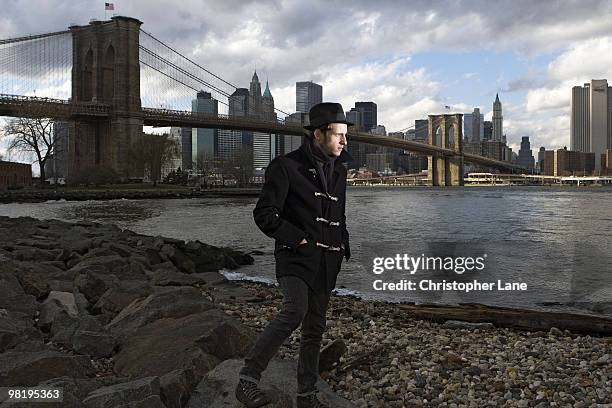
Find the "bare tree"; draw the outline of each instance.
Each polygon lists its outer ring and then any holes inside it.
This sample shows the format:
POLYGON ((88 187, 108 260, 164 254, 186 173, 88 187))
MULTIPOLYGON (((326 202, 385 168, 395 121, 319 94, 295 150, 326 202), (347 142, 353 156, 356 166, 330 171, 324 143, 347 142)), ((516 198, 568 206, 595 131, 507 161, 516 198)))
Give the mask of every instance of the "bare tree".
POLYGON ((144 167, 145 172, 156 186, 158 181, 161 180, 161 172, 163 167, 180 154, 177 141, 166 133, 160 135, 156 134, 149 134, 145 133, 139 143, 135 146, 131 155, 135 160, 140 160, 144 167))
POLYGON ((54 124, 53 120, 46 118, 38 118, 34 119, 28 118, 15 118, 8 121, 4 126, 3 138, 8 140, 7 147, 8 153, 15 153, 28 156, 34 155, 36 159, 34 162, 38 163, 40 170, 40 177, 41 183, 44 183, 46 178, 45 171, 45 165, 48 159, 53 155, 56 142, 54 135, 54 124))
POLYGON ((253 154, 252 149, 247 146, 243 145, 240 147, 233 151, 229 158, 225 161, 223 171, 226 174, 233 176, 240 187, 248 184, 253 174, 254 167, 253 166, 253 154))

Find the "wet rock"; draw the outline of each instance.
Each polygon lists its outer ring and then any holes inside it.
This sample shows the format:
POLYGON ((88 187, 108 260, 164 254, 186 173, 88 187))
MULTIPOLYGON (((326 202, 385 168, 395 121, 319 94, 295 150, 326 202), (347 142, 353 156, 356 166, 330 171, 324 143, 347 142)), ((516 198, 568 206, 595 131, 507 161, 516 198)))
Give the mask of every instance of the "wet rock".
POLYGON ((149 274, 151 284, 161 286, 194 286, 197 284, 205 284, 206 282, 202 277, 193 276, 196 274, 189 274, 176 271, 177 272, 166 269, 159 269, 149 274))
POLYGON ((153 288, 148 282, 138 281, 121 281, 117 286, 109 289, 105 292, 95 304, 92 309, 94 313, 108 313, 116 315, 135 300, 144 298, 148 296, 153 292, 153 288))
POLYGON ((118 277, 114 275, 105 273, 104 267, 100 265, 94 265, 81 266, 83 265, 75 267, 79 274, 74 281, 74 288, 85 296, 90 303, 95 304, 108 289, 118 287, 120 281, 118 277))

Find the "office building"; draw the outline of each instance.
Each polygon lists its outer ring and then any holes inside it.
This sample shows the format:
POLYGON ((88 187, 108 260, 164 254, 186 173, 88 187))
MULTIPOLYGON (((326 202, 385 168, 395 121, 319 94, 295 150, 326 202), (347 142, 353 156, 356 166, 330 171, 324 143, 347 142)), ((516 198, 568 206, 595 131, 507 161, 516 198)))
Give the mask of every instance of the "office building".
POLYGON ((503 141, 503 126, 502 105, 500 101, 497 93, 496 98, 493 105, 492 130, 492 139, 495 141, 503 141))
POLYGON ((484 115, 480 113, 480 109, 475 107, 472 113, 465 113, 463 116, 463 135, 465 139, 466 137, 468 143, 480 143, 480 141, 484 139, 484 115))
POLYGON ((492 139, 493 127, 492 121, 484 121, 483 141, 484 140, 488 140, 492 139))
POLYGON ((538 152, 538 159, 536 169, 538 173, 543 173, 544 168, 545 148, 545 147, 541 146, 538 152))
MULTIPOLYGON (((192 156, 192 163, 196 163, 203 160, 214 160, 216 154, 218 149, 218 129, 208 129, 192 128, 192 140, 191 144, 192 156)), ((212 97, 211 93, 204 91, 197 92, 197 98, 192 101, 192 112, 199 113, 218 114, 218 101, 212 97)))
POLYGON ((517 160, 517 164, 531 171, 535 170, 534 169, 534 159, 530 145, 529 136, 523 136, 521 142, 521 146, 519 151, 517 160))
POLYGON ((587 176, 592 175, 595 168, 595 154, 568 150, 565 148, 554 151, 545 151, 544 166, 544 174, 551 176, 587 176))
POLYGON ((308 113, 311 108, 315 105, 322 102, 322 86, 311 81, 306 81, 302 82, 296 82, 296 111, 299 112, 308 113))
POLYGON ((377 107, 376 103, 372 102, 355 102, 355 109, 362 112, 362 119, 363 129, 365 132, 369 132, 374 129, 378 126, 377 119, 377 107))
POLYGON ((590 152, 595 153, 596 161, 595 166, 597 170, 601 168, 600 156, 608 149, 612 149, 612 88, 608 86, 607 79, 593 80, 583 86, 576 86, 572 88, 570 130, 570 145, 571 151, 590 152))
POLYGON ((429 130, 428 129, 428 119, 422 119, 420 120, 415 120, 415 136, 414 141, 423 143, 427 143, 429 130))

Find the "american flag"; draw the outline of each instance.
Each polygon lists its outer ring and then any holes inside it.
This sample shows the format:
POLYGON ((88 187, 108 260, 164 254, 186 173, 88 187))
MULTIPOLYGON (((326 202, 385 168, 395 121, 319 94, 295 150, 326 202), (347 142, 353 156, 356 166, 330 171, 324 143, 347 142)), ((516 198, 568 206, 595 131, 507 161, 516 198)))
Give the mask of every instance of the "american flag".
POLYGON ((114 3, 105 3, 105 11, 110 11, 108 10, 113 11, 114 9, 114 3))

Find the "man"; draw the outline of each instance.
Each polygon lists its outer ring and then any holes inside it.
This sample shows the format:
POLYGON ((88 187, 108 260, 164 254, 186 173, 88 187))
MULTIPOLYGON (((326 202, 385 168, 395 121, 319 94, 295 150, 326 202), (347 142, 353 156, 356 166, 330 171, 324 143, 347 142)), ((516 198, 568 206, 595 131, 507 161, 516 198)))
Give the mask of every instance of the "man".
POLYGON ((265 234, 275 239, 276 277, 284 296, 283 308, 264 330, 245 359, 236 391, 236 398, 250 408, 262 406, 270 402, 270 398, 258 388, 258 383, 269 362, 292 332, 301 324, 301 335, 297 377, 298 383, 297 408, 327 408, 317 397, 315 384, 318 378, 318 366, 321 338, 326 326, 326 312, 331 292, 335 285, 343 257, 350 258, 349 235, 346 228, 345 203, 347 169, 343 164, 351 159, 345 149, 347 129, 352 124, 346 120, 342 106, 337 103, 323 103, 313 106, 309 113, 310 125, 304 127, 311 132, 300 148, 271 162, 266 171, 264 186, 253 213, 256 224, 265 234))

